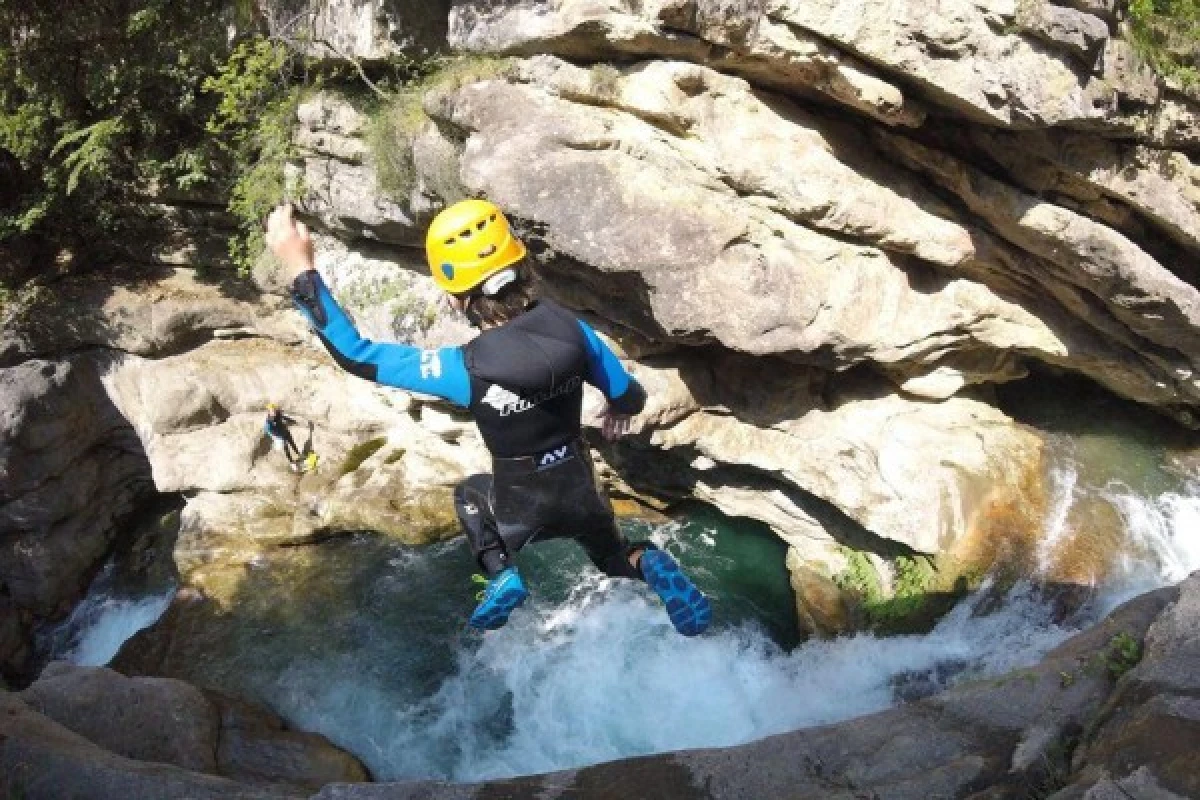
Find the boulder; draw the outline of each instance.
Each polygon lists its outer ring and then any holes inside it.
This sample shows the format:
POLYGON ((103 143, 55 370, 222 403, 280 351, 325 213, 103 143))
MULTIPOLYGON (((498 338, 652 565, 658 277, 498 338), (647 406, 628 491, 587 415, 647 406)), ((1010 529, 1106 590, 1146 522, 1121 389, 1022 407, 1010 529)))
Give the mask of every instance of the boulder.
POLYGON ((23 704, 16 694, 0 691, 0 786, 9 796, 35 800, 127 800, 132 797, 151 797, 169 800, 274 800, 304 796, 301 792, 277 787, 249 787, 219 776, 199 773, 168 764, 138 761, 111 752, 23 704))
POLYGON ((216 710, 198 689, 184 682, 166 678, 128 678, 109 669, 74 667, 63 662, 55 662, 45 668, 37 681, 18 695, 25 705, 109 751, 133 760, 171 764, 191 771, 216 773, 219 720, 216 710))
POLYGON ((209 690, 204 693, 220 715, 220 738, 216 753, 218 770, 221 774, 244 783, 288 784, 316 791, 326 784, 337 782, 358 782, 370 780, 366 768, 352 755, 335 747, 320 735, 288 729, 283 720, 268 710, 221 692, 209 690))

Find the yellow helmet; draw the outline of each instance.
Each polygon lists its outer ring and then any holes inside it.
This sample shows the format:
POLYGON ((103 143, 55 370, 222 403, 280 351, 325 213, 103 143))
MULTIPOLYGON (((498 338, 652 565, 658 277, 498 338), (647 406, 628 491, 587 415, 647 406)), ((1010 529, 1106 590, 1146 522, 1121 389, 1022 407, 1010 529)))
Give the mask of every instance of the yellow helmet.
POLYGON ((430 224, 426 239, 426 251, 433 279, 443 290, 455 294, 470 292, 492 275, 517 262, 526 255, 526 247, 512 234, 507 220, 495 204, 482 199, 468 199, 457 203, 441 211, 430 224))

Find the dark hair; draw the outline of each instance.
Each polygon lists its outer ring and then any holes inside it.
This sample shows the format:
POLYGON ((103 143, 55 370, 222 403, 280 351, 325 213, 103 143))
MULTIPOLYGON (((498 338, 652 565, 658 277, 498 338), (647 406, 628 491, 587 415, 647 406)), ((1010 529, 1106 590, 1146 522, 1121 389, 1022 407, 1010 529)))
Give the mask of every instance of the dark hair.
POLYGON ((490 296, 484 295, 481 291, 470 294, 467 298, 467 317, 477 326, 502 324, 523 313, 539 299, 540 294, 536 278, 527 260, 523 259, 508 268, 516 271, 516 279, 505 286, 495 295, 490 296))

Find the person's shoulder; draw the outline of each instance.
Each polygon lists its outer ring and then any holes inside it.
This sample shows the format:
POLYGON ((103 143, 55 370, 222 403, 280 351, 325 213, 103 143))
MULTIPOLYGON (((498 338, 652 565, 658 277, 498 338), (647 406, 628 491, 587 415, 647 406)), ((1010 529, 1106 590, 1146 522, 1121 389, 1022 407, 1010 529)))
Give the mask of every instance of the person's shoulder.
POLYGON ((544 312, 570 318, 574 320, 579 320, 579 315, 572 310, 564 306, 558 302, 550 298, 540 298, 534 308, 542 308, 544 312))

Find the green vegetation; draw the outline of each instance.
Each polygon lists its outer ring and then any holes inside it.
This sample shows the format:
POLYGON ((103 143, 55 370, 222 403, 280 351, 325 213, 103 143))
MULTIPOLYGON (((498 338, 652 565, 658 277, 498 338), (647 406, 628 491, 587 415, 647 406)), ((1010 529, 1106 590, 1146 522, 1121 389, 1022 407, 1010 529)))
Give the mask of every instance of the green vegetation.
MULTIPOLYGON (((239 44, 215 74, 205 79, 203 89, 217 98, 219 102, 204 127, 231 167, 232 179, 229 208, 239 221, 240 235, 230 241, 230 255, 241 270, 248 272, 265 247, 262 221, 273 207, 286 195, 285 166, 295 156, 292 129, 301 90, 286 79, 295 56, 283 45, 258 36, 239 44)), ((296 192, 302 187, 290 187, 296 192)))
POLYGON ((376 136, 382 171, 394 185, 411 182, 411 158, 396 143, 415 130, 422 92, 438 87, 455 87, 495 70, 495 59, 400 59, 367 72, 360 63, 326 66, 304 58, 304 33, 286 41, 266 35, 251 3, 241 0, 202 0, 183 4, 168 0, 123 0, 66 6, 53 0, 0 0, 0 273, 0 309, 11 301, 8 292, 34 278, 50 281, 53 273, 100 268, 123 257, 142 255, 168 242, 173 230, 159 204, 199 198, 225 198, 240 227, 230 246, 233 261, 244 269, 256 260, 263 247, 261 222, 269 208, 286 195, 299 196, 304 187, 286 184, 285 167, 295 156, 291 136, 296 107, 305 92, 329 86, 368 100, 383 121, 376 136))
POLYGON ((386 437, 377 437, 354 446, 347 454, 339 470, 339 476, 343 476, 358 469, 361 465, 388 442, 386 437))
POLYGON ((1130 0, 1128 9, 1130 40, 1142 57, 1160 74, 1169 79, 1173 79, 1186 86, 1193 86, 1200 82, 1200 0, 1130 0))
POLYGON ((121 242, 140 241, 162 227, 143 201, 166 190, 195 188, 213 180, 220 161, 202 124, 211 106, 200 86, 217 69, 227 49, 227 26, 235 17, 228 0, 201 0, 186 4, 160 0, 132 0, 64 5, 52 0, 0 0, 0 248, 7 249, 19 240, 26 257, 6 260, 0 283, 12 288, 49 262, 68 268, 87 257, 90 262, 119 250, 121 242))
POLYGON ((428 121, 423 105, 425 94, 437 91, 447 92, 456 90, 470 83, 501 75, 511 64, 509 59, 474 56, 458 56, 450 58, 432 58, 424 62, 412 64, 409 78, 392 94, 368 109, 370 119, 367 140, 375 164, 380 190, 397 200, 406 198, 415 183, 415 167, 412 161, 412 141, 428 121))
POLYGON ((841 548, 841 552, 847 560, 846 570, 833 578, 836 585, 844 591, 856 594, 865 604, 878 603, 883 599, 882 585, 878 573, 865 553, 847 548, 841 548))
POLYGON ((882 634, 908 633, 928 630, 968 589, 967 582, 960 579, 953 588, 945 588, 931 560, 921 555, 898 555, 890 561, 893 574, 891 592, 886 592, 880 575, 865 553, 843 547, 842 552, 847 560, 846 570, 832 578, 838 587, 856 598, 861 625, 882 634))
POLYGON ((1105 667, 1110 677, 1115 680, 1120 678, 1140 662, 1142 655, 1141 645, 1133 636, 1126 632, 1120 632, 1111 638, 1105 654, 1105 667))

